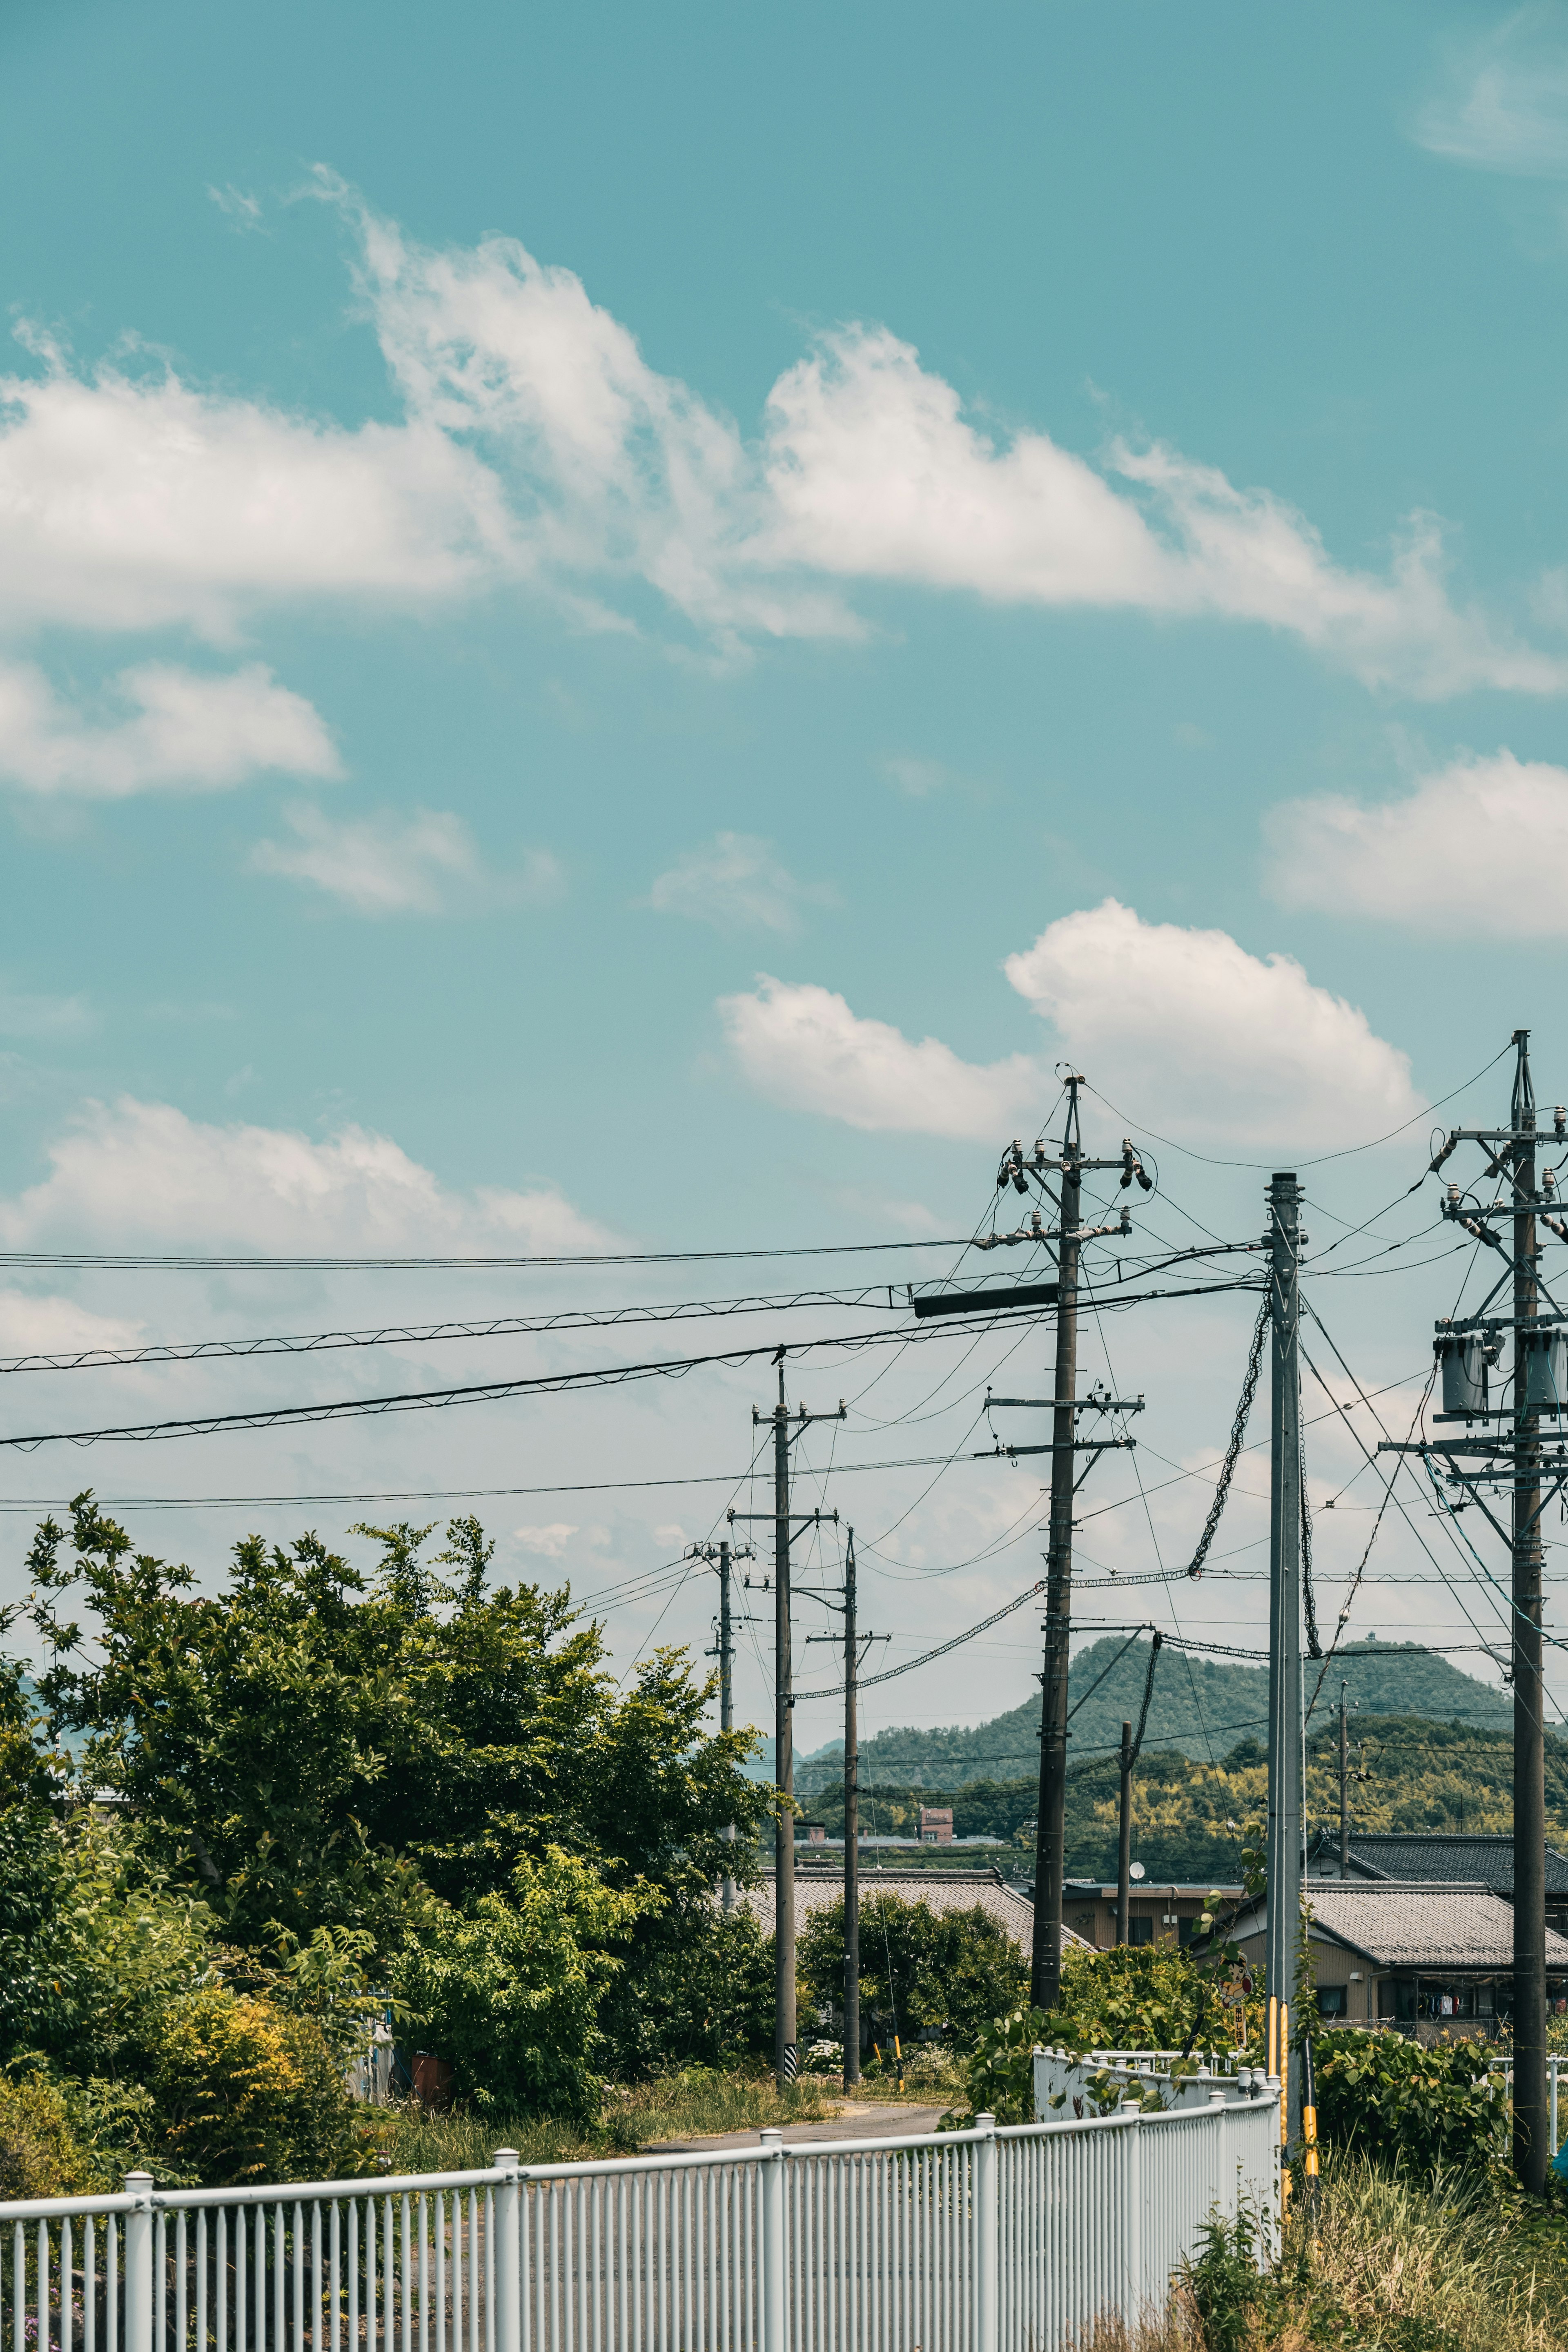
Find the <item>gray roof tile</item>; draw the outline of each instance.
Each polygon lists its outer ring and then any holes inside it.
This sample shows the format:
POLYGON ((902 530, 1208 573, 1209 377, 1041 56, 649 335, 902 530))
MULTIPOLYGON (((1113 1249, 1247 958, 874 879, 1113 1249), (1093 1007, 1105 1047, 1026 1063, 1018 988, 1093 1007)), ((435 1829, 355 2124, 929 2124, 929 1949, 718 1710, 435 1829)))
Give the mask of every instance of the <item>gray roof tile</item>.
MULTIPOLYGON (((1479 1969, 1511 1972, 1513 1958, 1513 1911, 1489 1885, 1361 1879, 1345 1882, 1310 1880, 1305 1891, 1316 1924, 1370 1957, 1377 1966, 1393 1969, 1479 1969)), ((1545 1963, 1554 1974, 1568 1973, 1568 1939, 1547 1928, 1545 1963)), ((1253 1934, 1261 1914, 1256 1923, 1238 1921, 1234 1933, 1253 1934)))
MULTIPOLYGON (((1513 1842, 1510 1835, 1429 1833, 1354 1834, 1351 1843, 1351 1866, 1371 1878, 1425 1882, 1482 1883, 1511 1898, 1513 1882, 1513 1842)), ((1545 1850, 1546 1889, 1549 1895, 1568 1895, 1568 1858, 1548 1846, 1545 1850)))

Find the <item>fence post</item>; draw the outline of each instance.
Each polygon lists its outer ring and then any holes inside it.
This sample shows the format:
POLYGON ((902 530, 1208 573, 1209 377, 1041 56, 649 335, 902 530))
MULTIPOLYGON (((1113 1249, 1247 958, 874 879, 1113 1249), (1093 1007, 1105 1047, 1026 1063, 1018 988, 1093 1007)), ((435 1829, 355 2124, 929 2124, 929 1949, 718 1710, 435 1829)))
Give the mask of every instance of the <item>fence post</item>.
POLYGON ((517 2176, 519 2155, 517 2150, 504 2147, 492 2152, 492 2164, 498 2176, 494 2194, 494 2210, 497 2242, 495 2273, 497 2303, 496 2326, 496 2352, 522 2352, 522 2301, 520 2259, 520 2191, 517 2176))
POLYGON ((974 2339, 975 2352, 998 2352, 998 2186, 996 2115, 987 2112, 976 2116, 976 2128, 981 2136, 974 2144, 974 2339))
POLYGON ((1124 2210, 1124 2242, 1127 2296, 1123 2314, 1129 2331, 1137 2330, 1145 2300, 1144 2272, 1141 2115, 1139 2108, 1123 2108, 1126 2131, 1123 2172, 1124 2210))
POLYGON ((138 2170, 123 2176, 124 2191, 136 2199, 135 2206, 125 2217, 124 2256, 124 2352, 153 2352, 153 2241, 154 2219, 152 2200, 154 2182, 152 2173, 138 2170))
POLYGON ((761 2352, 786 2352, 788 2338, 788 2273, 785 2164, 781 2130, 768 2128, 760 2133, 763 2160, 760 2168, 761 2221, 761 2352))

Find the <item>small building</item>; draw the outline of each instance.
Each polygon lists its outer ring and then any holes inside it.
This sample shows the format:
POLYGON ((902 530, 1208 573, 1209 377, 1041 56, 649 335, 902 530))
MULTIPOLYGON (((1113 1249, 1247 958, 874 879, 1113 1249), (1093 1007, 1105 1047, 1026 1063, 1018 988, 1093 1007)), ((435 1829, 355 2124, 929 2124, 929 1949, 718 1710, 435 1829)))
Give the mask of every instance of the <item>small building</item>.
MULTIPOLYGON (((1212 1885, 1180 1883, 1153 1884, 1142 1879, 1132 1884, 1129 1906, 1129 1943, 1134 1946, 1168 1943, 1185 1946, 1193 1940, 1209 1895, 1218 1891, 1228 1904, 1241 1901, 1244 1891, 1239 1885, 1215 1889, 1212 1885)), ((1063 1918, 1087 1944, 1099 1949, 1112 1948, 1116 1943, 1117 1885, 1099 1881, 1067 1880, 1063 1891, 1063 1918)))
POLYGON ((924 1843, 951 1843, 954 1840, 954 1815, 951 1808, 923 1807, 918 1810, 919 1841, 924 1843))
MULTIPOLYGON (((1486 1885, 1507 1903, 1512 1903, 1514 1858, 1512 1836, 1505 1833, 1355 1833, 1349 1844, 1348 1868, 1351 1878, 1428 1884, 1486 1885)), ((1544 1853, 1547 1925, 1561 1934, 1568 1935, 1568 1857, 1547 1845, 1544 1853)), ((1312 1881, 1340 1876, 1338 1832, 1324 1832, 1312 1843, 1307 1869, 1312 1881)))
MULTIPOLYGON (((1386 2025, 1426 2042, 1455 2031, 1491 2034, 1512 2013, 1512 1908, 1488 1885, 1310 1878, 1305 1888, 1319 2015, 1327 2022, 1363 2027, 1386 2025)), ((1236 1917, 1229 1933, 1253 1964, 1261 1966, 1265 1948, 1263 1904, 1249 1903, 1236 1917)), ((1548 1999, 1559 2002, 1568 1991, 1568 1938, 1546 1929, 1548 1999)))

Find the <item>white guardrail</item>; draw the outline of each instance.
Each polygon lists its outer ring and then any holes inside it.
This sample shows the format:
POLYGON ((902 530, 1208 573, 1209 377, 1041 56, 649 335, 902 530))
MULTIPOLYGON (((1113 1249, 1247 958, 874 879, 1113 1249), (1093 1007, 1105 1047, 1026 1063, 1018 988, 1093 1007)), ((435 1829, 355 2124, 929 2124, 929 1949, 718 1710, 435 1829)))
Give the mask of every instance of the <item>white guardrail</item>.
POLYGON ((999 2128, 985 2116, 973 2130, 915 2138, 784 2145, 768 2131, 755 2147, 527 2168, 506 2148, 486 2172, 209 2190, 158 2189, 148 2173, 131 2173, 119 2195, 0 2204, 0 2352, 1051 2352, 1101 2315, 1157 2311, 1212 2210, 1233 2214, 1240 2193, 1268 2219, 1278 2213, 1278 2105, 1271 2095, 1173 2112, 999 2128))

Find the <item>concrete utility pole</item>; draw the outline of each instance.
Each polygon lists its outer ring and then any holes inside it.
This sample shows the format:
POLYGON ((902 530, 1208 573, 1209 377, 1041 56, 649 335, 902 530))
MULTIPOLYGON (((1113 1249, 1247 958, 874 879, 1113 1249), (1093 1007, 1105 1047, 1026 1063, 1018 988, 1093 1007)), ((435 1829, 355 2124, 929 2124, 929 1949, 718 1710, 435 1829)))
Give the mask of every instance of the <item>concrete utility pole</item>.
POLYGON ((1115 1940, 1118 1946, 1126 1946, 1129 1937, 1133 1756, 1132 1749, 1132 1725, 1123 1722, 1120 1749, 1120 1797, 1116 1929, 1115 1940))
MULTIPOLYGON (((1299 1357, 1300 1188, 1294 1173, 1275 1173, 1268 1189, 1271 1331, 1270 1601, 1266 1951, 1268 2010, 1267 2063, 1286 2088, 1281 2127, 1289 2144, 1300 2136, 1301 2099, 1300 2053, 1292 2058, 1291 2005, 1294 2001, 1301 1946, 1302 1758, 1301 1653, 1301 1464, 1299 1357)), ((1295 2020, 1298 2036, 1307 2021, 1295 2020)))
MULTIPOLYGON (((736 1550, 727 1539, 716 1544, 692 1545, 686 1556, 716 1567, 719 1579, 720 1602, 716 1644, 705 1654, 718 1659, 719 1668, 720 1728, 724 1734, 733 1729, 733 1654, 732 1572, 736 1561, 754 1557, 749 1547, 736 1550)), ((721 1905, 727 1914, 734 1909, 737 1892, 733 1875, 727 1874, 721 1883, 721 1905)), ((732 1822, 724 1832, 725 1842, 732 1846, 736 1843, 736 1828, 732 1822)))
POLYGON ((1513 1314, 1512 1675, 1514 1696, 1513 1826, 1514 2167, 1523 2185, 1534 2195, 1543 2195, 1552 2150, 1548 2113, 1546 2030, 1544 1850, 1545 1833, 1542 1648, 1542 1588, 1541 1416, 1532 1400, 1529 1345, 1538 1314, 1536 1198, 1536 1109, 1530 1070, 1528 1029, 1513 1032, 1517 1063, 1511 1101, 1513 1314))
MULTIPOLYGON (((1511 1565, 1510 1654, 1514 1698, 1513 1811, 1513 2162, 1522 2186, 1540 2196, 1553 2153, 1546 2043, 1542 1515, 1568 1485, 1564 1414, 1568 1408, 1568 1317, 1541 1270, 1541 1226, 1568 1243, 1556 1169, 1538 1170, 1538 1129, 1526 1028, 1512 1032, 1515 1071, 1508 1127, 1451 1129, 1426 1172, 1437 1173, 1462 1142, 1479 1144, 1486 1165, 1479 1184, 1448 1183, 1441 1213, 1504 1262, 1497 1281, 1476 1312, 1437 1321, 1435 1346, 1443 1388, 1438 1423, 1462 1423, 1464 1433, 1380 1445, 1379 1452, 1422 1454, 1436 1474, 1435 1488, 1462 1489, 1509 1548, 1511 1565), (1512 1333, 1510 1399, 1495 1404, 1489 1376, 1500 1360, 1505 1330, 1512 1333), (1559 1443, 1542 1457, 1542 1414, 1553 1416, 1559 1443), (1507 1215, 1511 1240, 1505 1244, 1498 1225, 1507 1215), (1505 1521, 1500 1505, 1505 1490, 1511 1506, 1505 1521), (1493 1311, 1507 1291, 1509 1312, 1493 1311)), ((1568 1147, 1568 1108, 1555 1107, 1552 1144, 1568 1147)))
POLYGON ((1059 1274, 1047 1567, 1047 1588, 1030 1995, 1033 2007, 1052 2011, 1060 1999, 1064 1864, 1064 1820, 1075 1455, 1078 1291, 1082 1169, 1077 1075, 1067 1077, 1068 1106, 1061 1162, 1059 1274))
POLYGON ((1346 1685, 1343 1680, 1339 1709, 1339 1789, 1340 1809, 1339 1848, 1340 1878, 1343 1882, 1349 1879, 1349 1821, 1348 1800, 1349 1768, 1348 1763, 1346 1685))
POLYGON ((775 2081, 781 2091, 794 2081, 798 2069, 792 1722, 793 1696, 790 1589, 790 1548, 792 1517, 815 1524, 824 1518, 837 1519, 837 1513, 791 1514, 789 1507, 789 1454, 791 1422, 797 1437, 813 1422, 847 1418, 844 1403, 830 1412, 810 1412, 803 1405, 791 1416, 786 1402, 783 1348, 779 1350, 778 1402, 768 1416, 753 1408, 753 1425, 770 1420, 774 1437, 775 1507, 771 1514, 728 1513, 731 1522, 754 1517, 771 1518, 774 1528, 776 1728, 775 1783, 782 1797, 776 1821, 775 2081))
POLYGON ((856 1575, 852 1527, 847 1530, 844 1600, 843 1653, 845 1681, 845 1713, 843 1786, 844 1811, 844 1911, 843 2087, 849 2093, 860 2080, 858 1806, 858 1767, 856 1575))

